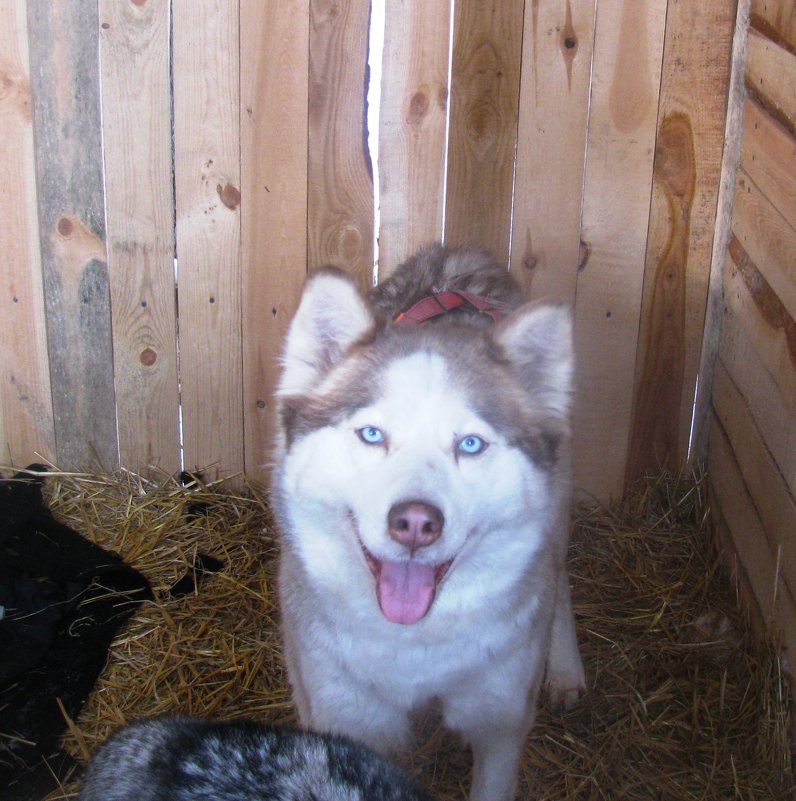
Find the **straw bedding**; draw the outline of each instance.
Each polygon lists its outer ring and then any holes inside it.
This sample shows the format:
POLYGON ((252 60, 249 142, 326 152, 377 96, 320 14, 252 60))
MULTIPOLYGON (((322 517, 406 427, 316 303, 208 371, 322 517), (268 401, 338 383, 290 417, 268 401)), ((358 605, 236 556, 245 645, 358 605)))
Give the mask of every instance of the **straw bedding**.
MULTIPOLYGON (((602 799, 681 801, 688 799, 790 799, 796 796, 790 729, 788 683, 773 645, 755 643, 723 572, 708 528, 703 479, 657 476, 619 508, 579 510, 573 529, 570 564, 575 610, 591 690, 575 710, 556 714, 543 702, 535 729, 528 739, 521 780, 521 798, 542 801, 602 799)), ((82 762, 114 728, 126 721, 168 711, 228 717, 251 716, 277 723, 294 720, 277 635, 275 581, 276 546, 266 496, 254 485, 237 492, 230 484, 147 480, 127 472, 116 476, 54 475, 48 482, 49 504, 59 518, 102 546, 114 550, 150 580, 157 600, 142 607, 112 645, 107 667, 78 720, 72 722, 62 745, 82 762), (196 589, 175 598, 168 591, 193 568, 197 553, 208 554, 224 562, 219 573, 198 573, 196 589)), ((468 755, 458 741, 438 728, 433 710, 418 722, 418 746, 406 764, 441 801, 464 798, 469 781, 468 755)), ((74 782, 46 800, 74 798, 78 786, 74 782)))

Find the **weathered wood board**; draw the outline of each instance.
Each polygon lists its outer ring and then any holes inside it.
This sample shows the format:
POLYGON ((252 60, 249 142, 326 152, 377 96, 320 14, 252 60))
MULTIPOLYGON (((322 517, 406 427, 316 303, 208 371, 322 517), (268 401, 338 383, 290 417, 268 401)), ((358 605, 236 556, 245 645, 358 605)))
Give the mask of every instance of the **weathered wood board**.
POLYGON ((307 242, 310 267, 334 264, 351 272, 365 289, 372 286, 374 265, 374 208, 372 167, 366 141, 366 109, 367 63, 370 5, 369 0, 352 0, 346 3, 310 0, 309 72, 308 193, 308 215, 307 242))
POLYGON ((401 0, 386 0, 379 133, 379 183, 380 223, 378 239, 379 255, 378 275, 381 281, 404 260, 425 244, 442 239, 444 210, 450 23, 450 0, 429 0, 420 4, 401 0))
POLYGON ((652 199, 647 243, 639 345, 636 364, 634 409, 626 475, 628 487, 647 471, 664 467, 675 470, 686 461, 689 449, 695 390, 700 363, 722 155, 733 34, 735 27, 735 0, 707 3, 670 2, 668 6, 655 154, 652 199))
POLYGON ((524 3, 520 0, 505 0, 505 2, 456 3, 454 19, 445 226, 445 241, 454 246, 472 246, 486 249, 501 263, 507 264, 509 255, 515 154, 518 123, 518 108, 524 3))
POLYGON ((758 30, 750 29, 746 73, 748 89, 758 98, 789 127, 791 131, 796 131, 796 53, 762 35, 758 30))
POLYGON ((640 316, 652 178, 652 155, 654 150, 666 12, 666 2, 638 3, 631 1, 600 5, 597 14, 586 170, 584 187, 582 236, 589 255, 577 278, 575 312, 575 342, 578 361, 575 420, 575 486, 604 499, 622 496, 632 410, 633 384, 628 379, 634 372, 640 316))
POLYGON ((179 397, 177 367, 174 224, 174 202, 172 180, 172 149, 169 3, 164 0, 121 4, 107 0, 100 0, 100 52, 106 187, 107 244, 113 314, 114 359, 121 463, 139 468, 157 467, 169 473, 180 469, 179 397))
POLYGON ((744 124, 745 133, 742 151, 742 165, 746 173, 766 198, 770 201, 792 228, 796 228, 796 139, 774 118, 750 98, 745 105, 744 124))
POLYGON ((793 268, 796 263, 796 134, 787 110, 788 76, 793 71, 793 35, 796 30, 796 12, 791 2, 752 2, 745 81, 749 93, 739 125, 744 136, 735 183, 731 228, 722 278, 723 307, 720 345, 710 390, 713 413, 708 450, 708 466, 713 498, 713 517, 719 532, 726 535, 737 550, 742 568, 767 628, 780 635, 791 654, 796 646, 796 544, 796 349, 796 276, 793 268))
POLYGON ((190 471, 216 464, 224 473, 243 471, 241 296, 240 171, 239 7, 236 0, 215 0, 198 5, 188 0, 175 0, 172 7, 175 164, 176 246, 178 265, 179 366, 183 429, 184 467, 190 471))
POLYGON ((709 279, 698 378, 695 394, 691 445, 687 466, 704 465, 706 461, 712 412, 710 400, 713 371, 719 347, 723 314, 723 278, 731 234, 733 206, 737 172, 739 166, 743 133, 743 109, 746 98, 745 73, 747 53, 750 0, 737 0, 730 68, 721 170, 717 198, 717 209, 713 236, 709 279))
POLYGON ((572 0, 566 3, 534 3, 525 13, 512 229, 511 269, 530 297, 546 297, 574 302, 578 268, 582 260, 581 241, 581 212, 596 4, 594 0, 572 0))
POLYGON ((796 587, 796 505, 776 462, 769 450, 761 433, 743 396, 719 361, 715 375, 713 401, 715 412, 725 435, 734 452, 742 455, 737 459, 741 476, 759 516, 764 535, 764 543, 780 566, 780 571, 788 587, 796 587))
POLYGON ((730 255, 724 277, 724 311, 719 356, 726 370, 745 399, 790 491, 796 495, 796 325, 735 239, 731 244, 730 255))
POLYGON ((791 0, 752 0, 750 10, 751 22, 754 28, 761 30, 774 41, 780 41, 796 51, 796 7, 791 0))
POLYGON ((779 211, 760 190, 742 167, 738 173, 735 198, 733 232, 792 316, 796 315, 796 274, 793 269, 796 259, 796 229, 791 227, 779 211))
POLYGON ((36 151, 37 191, 39 227, 57 466, 63 469, 116 468, 119 463, 111 329, 111 313, 106 245, 101 128, 101 99, 98 91, 97 6, 72 0, 56 3, 34 0, 28 4, 30 56, 36 67, 31 73, 36 151))
POLYGON ((15 0, 4 7, 4 23, 0 30, 0 142, 0 216, 4 222, 0 235, 0 249, 4 255, 0 263, 0 396, 0 464, 24 466, 38 459, 56 460, 38 228, 36 199, 32 101, 30 80, 26 7, 24 0, 15 0))
POLYGON ((711 483, 712 492, 717 501, 718 520, 726 526, 754 593, 756 602, 767 630, 782 637, 783 644, 790 654, 796 651, 796 603, 793 592, 786 584, 781 571, 782 554, 774 554, 765 546, 766 534, 752 498, 746 488, 734 453, 718 418, 714 416, 712 423, 709 456, 710 463, 722 479, 711 483))
POLYGON ((296 305, 307 272, 308 80, 309 17, 307 0, 268 0, 242 0, 240 11, 240 35, 241 216, 243 379, 244 464, 247 474, 254 479, 266 481, 275 421, 273 397, 278 370, 278 359, 287 325, 296 305))

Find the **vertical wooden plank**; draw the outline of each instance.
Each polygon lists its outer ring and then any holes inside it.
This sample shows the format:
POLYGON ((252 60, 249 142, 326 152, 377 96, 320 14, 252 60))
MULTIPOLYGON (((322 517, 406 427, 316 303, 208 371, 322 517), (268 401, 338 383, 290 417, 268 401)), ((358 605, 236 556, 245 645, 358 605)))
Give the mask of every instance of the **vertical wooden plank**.
POLYGON ((372 286, 374 209, 372 169, 367 145, 366 98, 370 0, 310 0, 310 52, 308 180, 308 242, 310 267, 333 263, 352 272, 364 288, 372 286))
POLYGON ((169 42, 169 0, 129 1, 100 0, 100 44, 107 203, 108 252, 113 310, 113 333, 121 463, 135 471, 155 464, 166 472, 180 469, 177 372, 171 136, 169 42))
POLYGON ((450 123, 445 221, 445 242, 455 246, 474 246, 488 249, 498 261, 508 262, 512 203, 513 174, 516 148, 524 2, 520 0, 460 0, 455 3, 454 37, 452 63, 450 123))
POLYGON ((278 376, 278 358, 287 326, 298 301, 307 268, 307 175, 309 0, 242 0, 240 7, 241 92, 241 209, 244 375, 245 466, 248 476, 265 482, 266 478, 275 420, 272 399, 278 376))
POLYGON ((106 260, 99 83, 97 63, 97 6, 73 0, 33 0, 28 4, 38 188, 39 223, 49 348, 57 463, 62 469, 82 469, 99 466, 113 470, 118 464, 108 269, 106 260))
POLYGON ((424 244, 441 239, 444 202, 446 131, 447 124, 450 0, 429 0, 423 3, 414 3, 407 0, 386 0, 386 23, 383 62, 379 141, 380 222, 379 239, 379 278, 384 278, 399 264, 424 244))
POLYGON ((634 410, 626 476, 628 486, 648 471, 663 467, 677 471, 684 463, 688 455, 696 380, 699 366, 721 166, 736 0, 724 0, 708 4, 669 0, 656 145, 638 355, 636 365, 634 410))
POLYGON ((512 238, 511 269, 530 297, 551 296, 572 301, 574 295, 580 258, 581 211, 596 0, 556 0, 556 2, 526 4, 524 28, 512 238))
POLYGON ((736 177, 740 156, 743 127, 742 122, 744 98, 744 66, 746 61, 750 0, 738 0, 733 38, 722 163, 717 201, 717 211, 713 237, 703 336, 698 375, 699 379, 695 395, 693 422, 693 440, 688 463, 697 464, 705 461, 708 448, 708 437, 712 412, 710 401, 713 371, 720 340, 723 310, 723 276, 730 237, 736 177))
POLYGON ((576 486, 586 489, 602 501, 622 493, 632 408, 632 397, 652 176, 652 157, 654 146, 666 9, 666 0, 639 3, 634 0, 607 0, 599 4, 597 14, 587 159, 583 204, 583 239, 591 254, 579 274, 576 288, 575 333, 577 361, 577 394, 574 426, 576 486))
POLYGON ((176 244, 179 269, 178 294, 180 375, 185 469, 194 470, 214 463, 223 474, 243 470, 242 356, 241 321, 239 73, 239 8, 237 0, 217 0, 195 4, 189 0, 173 0, 173 41, 176 244))
POLYGON ((31 88, 29 74, 28 34, 25 0, 15 0, 4 5, 4 23, 0 28, 0 142, 0 217, 4 222, 0 234, 0 309, 0 464, 23 466, 39 458, 54 460, 56 456, 46 334, 35 194, 35 175, 31 88))

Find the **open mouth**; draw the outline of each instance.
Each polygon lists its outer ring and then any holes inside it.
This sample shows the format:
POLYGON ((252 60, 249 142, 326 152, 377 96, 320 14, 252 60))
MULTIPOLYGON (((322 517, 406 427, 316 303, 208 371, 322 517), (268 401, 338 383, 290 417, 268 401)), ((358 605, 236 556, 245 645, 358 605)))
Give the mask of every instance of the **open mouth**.
POLYGON ((360 542, 367 563, 376 581, 376 588, 379 605, 384 616, 392 622, 407 625, 416 623, 427 614, 435 598, 439 585, 451 566, 453 559, 440 564, 427 563, 414 558, 399 560, 379 560, 360 542))

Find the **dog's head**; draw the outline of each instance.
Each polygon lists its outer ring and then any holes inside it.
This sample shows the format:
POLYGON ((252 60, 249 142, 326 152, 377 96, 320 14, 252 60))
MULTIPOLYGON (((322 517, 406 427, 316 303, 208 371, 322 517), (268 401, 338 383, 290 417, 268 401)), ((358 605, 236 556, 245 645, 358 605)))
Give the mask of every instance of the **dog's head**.
POLYGON ((350 603, 375 605, 373 593, 364 602, 357 591, 364 581, 374 582, 379 608, 390 622, 414 624, 445 601, 442 583, 460 586, 448 601, 466 606, 469 589, 483 599, 485 588, 476 586, 488 575, 491 589, 499 593, 501 580, 517 580, 516 564, 538 548, 551 512, 552 499, 567 476, 570 390, 572 367, 571 316, 566 306, 526 304, 489 329, 461 322, 406 327, 380 321, 347 275, 327 268, 310 277, 287 337, 279 395, 277 498, 285 534, 316 583, 350 603))

